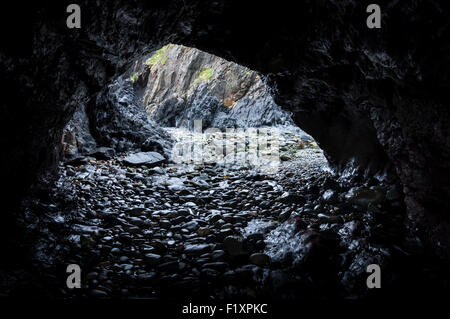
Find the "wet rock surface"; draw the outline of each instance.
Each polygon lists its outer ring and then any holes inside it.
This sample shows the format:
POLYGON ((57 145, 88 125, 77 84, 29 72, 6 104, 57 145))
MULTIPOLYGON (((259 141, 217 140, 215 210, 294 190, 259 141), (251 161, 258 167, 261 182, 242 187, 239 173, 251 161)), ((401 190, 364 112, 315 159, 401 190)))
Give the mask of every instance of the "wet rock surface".
MULTIPOLYGON (((50 283, 44 289, 50 295, 62 298, 92 297, 175 299, 190 296, 206 297, 216 300, 238 297, 252 298, 263 297, 288 299, 302 297, 364 297, 370 293, 365 286, 367 264, 378 263, 386 270, 412 255, 419 255, 417 243, 405 244, 401 221, 404 217, 404 210, 392 187, 361 185, 357 192, 348 185, 339 182, 328 172, 326 161, 320 149, 311 145, 297 150, 297 156, 281 164, 278 173, 266 174, 244 166, 165 164, 154 167, 124 165, 125 155, 108 160, 89 158, 76 165, 64 163, 59 166, 59 179, 48 190, 48 200, 30 198, 23 203, 22 225, 37 238, 32 247, 33 263, 50 283), (83 288, 74 292, 65 288, 65 267, 71 263, 79 264, 83 272, 83 288)), ((20 274, 9 275, 6 292, 21 295, 20 274)), ((388 276, 383 282, 387 287, 394 285, 395 281, 388 276)), ((296 141, 288 139, 286 144, 296 141)))
MULTIPOLYGON (((163 153, 159 148, 166 148, 160 129, 153 123, 126 116, 127 107, 114 108, 125 100, 109 91, 108 84, 131 67, 129 63, 170 41, 192 46, 243 64, 268 76, 269 86, 276 88, 275 101, 294 113, 294 120, 318 141, 332 164, 348 177, 362 178, 369 187, 377 185, 372 179, 382 168, 388 168, 389 177, 401 180, 397 188, 405 197, 408 213, 406 220, 412 238, 427 239, 427 245, 410 248, 417 254, 434 251, 441 259, 440 263, 429 256, 412 260, 413 269, 420 273, 439 273, 446 269, 450 244, 448 216, 450 191, 448 179, 450 175, 448 113, 449 69, 448 20, 450 6, 442 1, 415 0, 410 2, 380 2, 383 12, 383 29, 371 31, 365 27, 366 3, 338 0, 293 2, 291 6, 258 6, 237 1, 222 3, 207 1, 178 1, 152 2, 138 0, 99 2, 80 0, 80 6, 89 10, 80 33, 65 27, 66 10, 64 3, 35 2, 30 7, 18 2, 5 2, 0 21, 5 44, 0 53, 1 86, 4 93, 1 111, 1 179, 7 187, 4 193, 5 211, 1 225, 2 244, 15 235, 16 207, 30 187, 48 169, 57 169, 56 146, 60 143, 63 130, 75 111, 81 106, 87 111, 100 146, 113 146, 118 152, 132 148, 163 153), (140 130, 132 129, 134 121, 140 121, 140 130), (24 17, 14 32, 18 16, 24 17), (147 142, 150 133, 155 140, 147 142)), ((287 193, 285 201, 302 201, 309 215, 321 211, 314 228, 333 217, 316 198, 322 190, 334 190, 337 195, 329 202, 341 202, 343 193, 333 185, 310 187, 304 191, 299 180, 298 185, 287 193), (290 197, 301 190, 305 193, 300 196, 290 197)), ((44 234, 51 219, 46 214, 55 210, 68 212, 75 201, 61 193, 54 198, 51 191, 43 191, 38 196, 44 204, 58 207, 37 209, 27 224, 30 229, 41 219, 44 234)), ((341 234, 367 232, 365 224, 385 210, 368 203, 354 223, 347 220, 341 234)), ((295 279, 293 274, 277 268, 270 283, 273 287, 284 289, 283 281, 295 279)), ((128 234, 121 237, 124 242, 130 241, 140 228, 136 219, 128 234)), ((370 240, 383 242, 388 231, 370 231, 370 240)), ((59 249, 55 236, 49 236, 51 243, 40 258, 59 249)), ((360 269, 362 264, 348 259, 347 267, 360 269)), ((80 157, 77 165, 88 165, 90 159, 80 157)), ((24 247, 13 244, 5 247, 14 252, 24 247)), ((281 219, 289 221, 293 212, 286 211, 281 219)), ((359 260, 368 259, 369 254, 361 250, 359 260)), ((388 200, 398 211, 401 207, 396 200, 388 200)), ((107 217, 111 227, 117 226, 116 219, 107 217)), ((387 191, 386 198, 397 198, 396 193, 387 191)), ((334 236, 327 236, 327 242, 336 243, 334 236)), ((89 191, 80 203, 89 202, 89 191)), ((126 96, 133 89, 124 84, 126 96)), ((16 273, 1 281, 11 282, 16 273)), ((56 224, 49 234, 63 226, 56 224)), ((15 259, 5 252, 5 260, 15 259)), ((358 240, 351 247, 362 246, 358 240)), ((172 187, 183 190, 183 184, 172 187)), ((410 277, 419 277, 411 270, 410 277)), ((407 263, 402 272, 412 266, 407 263)), ((388 222, 393 214, 386 215, 388 222)))

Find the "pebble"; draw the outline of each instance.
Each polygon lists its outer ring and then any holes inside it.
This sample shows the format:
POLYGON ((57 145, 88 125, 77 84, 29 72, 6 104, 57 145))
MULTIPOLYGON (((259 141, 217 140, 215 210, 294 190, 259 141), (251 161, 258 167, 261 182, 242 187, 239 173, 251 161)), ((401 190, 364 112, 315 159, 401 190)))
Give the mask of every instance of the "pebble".
POLYGON ((265 266, 269 264, 270 262, 270 257, 267 255, 263 253, 255 253, 250 256, 250 261, 254 264, 260 266, 265 266))
POLYGON ((195 244, 191 245, 186 245, 184 251, 185 254, 195 256, 199 256, 202 254, 211 250, 211 246, 207 244, 195 244))
POLYGON ((161 259, 162 257, 160 255, 151 253, 147 253, 149 254, 144 255, 144 261, 150 265, 154 265, 158 263, 161 259))
MULTIPOLYGON (((242 291, 256 290, 261 283, 252 279, 264 270, 278 270, 286 254, 301 261, 312 256, 325 264, 339 249, 323 252, 337 240, 352 253, 344 257, 348 266, 359 261, 355 251, 364 253, 373 227, 380 224, 375 219, 385 213, 384 203, 397 204, 403 196, 399 187, 374 188, 362 187, 351 189, 343 187, 322 169, 326 162, 322 154, 306 147, 299 152, 307 157, 307 161, 291 152, 291 143, 283 145, 289 154, 283 156, 293 159, 280 164, 280 174, 267 174, 250 170, 243 166, 198 165, 194 167, 159 163, 151 169, 152 163, 128 163, 117 156, 106 162, 97 162, 87 158, 79 159, 79 166, 60 165, 60 184, 50 194, 53 204, 37 203, 43 206, 34 211, 46 211, 46 219, 55 221, 48 229, 62 233, 61 247, 46 249, 56 254, 78 246, 80 254, 72 257, 75 263, 89 264, 95 255, 94 268, 87 273, 89 294, 96 297, 145 295, 155 297, 163 290, 178 292, 171 284, 198 285, 223 280, 227 282, 227 289, 242 291), (57 203, 68 194, 73 195, 79 208, 79 216, 74 216, 76 226, 64 231, 61 226, 64 206, 57 203), (296 246, 297 241, 310 231, 306 245, 296 246), (328 232, 339 239, 328 240, 328 232), (63 184, 71 188, 66 193, 63 184), (314 253, 307 253, 310 246, 314 253)), ((385 229, 376 233, 379 239, 392 231, 385 229)), ((129 155, 127 159, 139 159, 142 155, 129 155)), ((211 296, 220 296, 211 290, 211 296)), ((292 262, 287 267, 298 265, 292 262)), ((401 224, 397 220, 393 225, 401 224)))

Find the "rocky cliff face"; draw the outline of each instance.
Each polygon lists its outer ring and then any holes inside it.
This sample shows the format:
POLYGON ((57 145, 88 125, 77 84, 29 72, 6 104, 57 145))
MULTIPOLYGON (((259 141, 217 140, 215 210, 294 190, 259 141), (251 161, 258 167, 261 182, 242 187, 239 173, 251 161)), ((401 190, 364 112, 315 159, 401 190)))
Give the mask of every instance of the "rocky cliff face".
POLYGON ((263 6, 237 1, 221 2, 201 1, 119 1, 104 2, 78 1, 83 10, 83 27, 79 30, 66 29, 66 2, 37 1, 25 8, 13 3, 5 4, 0 21, 3 37, 0 62, 1 86, 4 93, 0 109, 2 181, 10 186, 7 198, 19 198, 32 182, 56 162, 55 147, 61 139, 61 132, 80 103, 86 105, 90 117, 100 108, 107 107, 107 99, 101 99, 110 82, 134 66, 132 62, 167 43, 177 43, 191 46, 234 61, 269 76, 271 88, 276 88, 275 102, 293 112, 296 123, 316 139, 335 168, 341 173, 351 164, 369 178, 390 167, 390 177, 399 179, 403 186, 412 231, 426 239, 437 252, 449 251, 450 239, 448 235, 450 186, 446 176, 450 176, 450 141, 448 125, 450 119, 448 93, 450 88, 449 3, 440 1, 416 0, 405 2, 378 1, 382 11, 382 29, 368 30, 365 26, 367 1, 346 0, 296 1, 294 6, 263 6), (11 25, 16 27, 18 19, 22 28, 10 33, 11 25))
POLYGON ((212 127, 218 128, 237 127, 257 127, 267 125, 293 124, 289 114, 278 107, 273 100, 267 87, 257 73, 245 67, 199 50, 181 45, 168 44, 144 59, 136 61, 131 80, 134 84, 136 91, 141 92, 143 106, 147 112, 155 121, 164 126, 193 128, 193 120, 202 120, 203 128, 212 127))

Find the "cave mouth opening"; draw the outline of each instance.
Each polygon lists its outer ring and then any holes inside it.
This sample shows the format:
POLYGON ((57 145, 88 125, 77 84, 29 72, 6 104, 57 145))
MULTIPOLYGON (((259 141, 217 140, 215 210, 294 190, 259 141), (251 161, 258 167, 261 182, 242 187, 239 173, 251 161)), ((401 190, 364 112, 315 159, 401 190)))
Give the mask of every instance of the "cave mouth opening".
POLYGON ((251 297, 303 296, 311 293, 322 296, 346 295, 347 288, 364 294, 365 287, 357 286, 368 262, 377 257, 380 264, 385 262, 382 252, 372 253, 373 245, 367 238, 379 245, 380 237, 367 235, 380 220, 396 234, 399 214, 384 214, 395 210, 401 200, 398 190, 390 190, 389 199, 385 188, 369 185, 355 189, 340 183, 328 167, 328 163, 316 142, 292 122, 291 115, 276 105, 263 79, 254 71, 193 48, 169 44, 135 61, 131 70, 116 79, 100 92, 91 108, 80 107, 65 129, 61 148, 67 159, 60 162, 57 179, 46 191, 46 198, 27 198, 22 224, 34 226, 36 218, 45 218, 45 227, 38 228, 34 259, 43 266, 38 271, 51 272, 45 265, 60 269, 67 267, 67 261, 82 266, 86 276, 84 295, 97 297, 116 296, 131 297, 182 298, 188 294, 204 297, 215 295, 220 298, 251 297), (273 288, 273 282, 281 283, 279 288, 273 288), (56 250, 54 242, 61 243, 56 250))
POLYGON ((271 91, 262 76, 256 72, 245 67, 195 48, 170 43, 135 61, 129 80, 133 85, 134 92, 149 117, 164 128, 175 142, 170 154, 170 162, 180 164, 218 164, 224 166, 245 166, 264 171, 268 173, 277 171, 280 163, 297 159, 320 158, 324 170, 329 170, 322 152, 313 138, 298 127, 292 119, 292 114, 279 107, 271 96, 271 91))

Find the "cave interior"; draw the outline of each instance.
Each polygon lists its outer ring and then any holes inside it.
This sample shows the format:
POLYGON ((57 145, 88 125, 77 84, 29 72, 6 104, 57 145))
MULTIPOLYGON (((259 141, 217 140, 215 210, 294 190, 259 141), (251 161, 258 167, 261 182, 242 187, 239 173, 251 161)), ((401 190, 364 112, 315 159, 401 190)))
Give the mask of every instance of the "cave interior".
POLYGON ((448 296, 450 281, 450 180, 449 92, 450 46, 449 3, 429 0, 402 2, 377 1, 383 12, 381 29, 366 28, 368 1, 297 1, 295 5, 269 6, 233 1, 110 1, 106 3, 79 0, 82 16, 81 29, 66 27, 66 1, 36 1, 26 9, 15 3, 7 3, 1 13, 0 79, 3 95, 0 111, 3 214, 0 233, 4 257, 0 262, 0 296, 67 298, 149 298, 153 300, 181 300, 188 296, 213 300, 270 298, 279 300, 355 298, 448 296), (66 287, 67 265, 78 264, 83 273, 81 289, 66 287), (367 266, 377 264, 382 272, 382 289, 369 289, 367 266))

